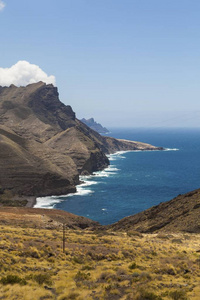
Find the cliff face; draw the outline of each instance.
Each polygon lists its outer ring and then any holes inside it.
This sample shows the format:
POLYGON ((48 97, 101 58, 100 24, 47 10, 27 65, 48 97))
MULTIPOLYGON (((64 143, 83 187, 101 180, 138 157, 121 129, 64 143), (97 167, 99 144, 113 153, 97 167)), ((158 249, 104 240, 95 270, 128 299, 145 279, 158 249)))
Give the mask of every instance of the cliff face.
POLYGON ((57 89, 52 85, 46 85, 43 81, 23 87, 17 87, 13 85, 9 87, 0 87, 0 165, 1 169, 0 178, 0 193, 3 194, 6 189, 17 195, 32 195, 36 196, 68 193, 75 190, 75 186, 78 182, 79 174, 91 173, 91 172, 105 168, 109 163, 106 154, 121 150, 133 150, 138 148, 156 150, 157 148, 146 144, 121 141, 107 137, 103 137, 88 127, 77 119, 71 107, 67 106, 60 102, 57 89))
POLYGON ((47 85, 42 82, 37 82, 39 83, 29 85, 25 87, 15 87, 13 84, 9 87, 0 87, 0 124, 4 125, 15 131, 15 133, 30 139, 35 139, 41 142, 44 142, 56 134, 70 127, 75 126, 75 115, 70 106, 66 106, 59 101, 57 88, 56 88, 51 85, 47 85))

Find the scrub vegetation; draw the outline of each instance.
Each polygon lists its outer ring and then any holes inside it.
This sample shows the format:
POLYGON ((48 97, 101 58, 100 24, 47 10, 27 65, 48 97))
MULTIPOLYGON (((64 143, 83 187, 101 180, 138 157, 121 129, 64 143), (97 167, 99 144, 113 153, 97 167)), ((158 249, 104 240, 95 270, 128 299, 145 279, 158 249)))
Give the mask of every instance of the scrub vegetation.
POLYGON ((96 300, 105 299, 142 300, 198 300, 200 293, 200 243, 199 234, 186 234, 182 233, 170 234, 165 233, 149 234, 141 234, 133 231, 125 232, 115 232, 103 230, 77 229, 66 229, 65 251, 63 253, 63 236, 62 227, 47 229, 33 228, 21 225, 16 226, 0 224, 0 299, 10 299, 36 300, 53 299, 63 300, 72 299, 92 299, 96 300))

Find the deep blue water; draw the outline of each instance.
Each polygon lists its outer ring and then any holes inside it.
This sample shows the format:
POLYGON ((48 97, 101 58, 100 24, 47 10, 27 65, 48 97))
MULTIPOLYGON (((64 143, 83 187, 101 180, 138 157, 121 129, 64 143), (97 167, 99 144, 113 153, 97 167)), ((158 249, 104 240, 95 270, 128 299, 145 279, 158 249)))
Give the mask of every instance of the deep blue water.
POLYGON ((94 176, 84 177, 86 183, 78 187, 77 194, 60 197, 47 197, 38 199, 38 207, 52 207, 68 211, 78 215, 84 216, 100 222, 102 224, 111 224, 126 216, 137 213, 152 206, 169 200, 175 197, 179 194, 185 193, 200 187, 200 129, 112 129, 109 135, 114 137, 144 142, 169 149, 165 151, 151 151, 129 152, 111 155, 109 168, 101 172, 97 172, 94 176))

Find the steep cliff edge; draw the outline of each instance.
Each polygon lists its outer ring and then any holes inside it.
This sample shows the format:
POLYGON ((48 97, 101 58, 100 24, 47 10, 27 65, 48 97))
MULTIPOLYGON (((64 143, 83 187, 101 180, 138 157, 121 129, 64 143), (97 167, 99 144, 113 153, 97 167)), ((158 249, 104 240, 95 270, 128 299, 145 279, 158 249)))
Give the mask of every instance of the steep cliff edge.
POLYGON ((1 198, 5 196, 5 191, 15 195, 37 196, 68 193, 75 190, 75 186, 79 181, 79 174, 87 174, 105 168, 109 163, 106 154, 121 150, 133 150, 137 149, 148 150, 155 150, 160 149, 147 144, 113 139, 108 137, 103 137, 77 119, 71 107, 63 104, 59 99, 57 88, 52 85, 46 85, 43 81, 23 87, 17 87, 13 85, 9 87, 0 87, 0 165, 1 169, 0 180, 0 190, 1 198))

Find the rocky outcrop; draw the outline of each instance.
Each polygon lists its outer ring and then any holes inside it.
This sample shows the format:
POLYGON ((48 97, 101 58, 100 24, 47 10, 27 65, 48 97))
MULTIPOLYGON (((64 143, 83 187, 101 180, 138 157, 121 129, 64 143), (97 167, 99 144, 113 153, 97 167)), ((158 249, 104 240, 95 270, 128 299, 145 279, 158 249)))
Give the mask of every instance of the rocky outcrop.
POLYGON ((9 87, 0 87, 0 165, 1 169, 0 178, 0 193, 5 196, 5 191, 9 191, 14 195, 36 196, 65 194, 75 190, 75 186, 79 183, 79 174, 89 174, 95 171, 100 170, 108 166, 109 162, 106 154, 122 150, 133 150, 138 149, 147 150, 154 150, 161 149, 146 144, 135 142, 119 140, 107 137, 103 137, 77 119, 71 107, 63 104, 59 99, 57 88, 52 85, 46 85, 43 81, 23 87, 17 87, 13 85, 9 87))
POLYGON ((94 119, 94 118, 87 119, 83 118, 82 120, 81 118, 81 122, 82 122, 92 129, 98 132, 99 133, 104 133, 104 134, 109 132, 109 130, 101 125, 101 124, 96 122, 94 119))
POLYGON ((173 199, 169 201, 158 205, 148 209, 142 212, 132 216, 126 217, 114 224, 107 227, 112 230, 124 230, 126 231, 133 230, 145 233, 168 232, 183 232, 200 233, 200 191, 199 189, 183 195, 180 195, 173 199))
POLYGON ((17 87, 13 85, 9 87, 0 87, 0 124, 4 125, 15 131, 15 133, 27 138, 43 142, 47 140, 59 132, 76 125, 75 124, 75 114, 70 106, 66 106, 59 100, 57 88, 52 85, 47 85, 42 82, 37 82, 39 83, 29 85, 25 87, 17 87))
POLYGON ((105 137, 104 140, 104 145, 108 150, 109 153, 113 153, 117 151, 132 151, 136 150, 147 151, 163 150, 163 148, 161 147, 156 147, 149 144, 135 141, 124 140, 122 139, 118 139, 107 137, 105 137))

